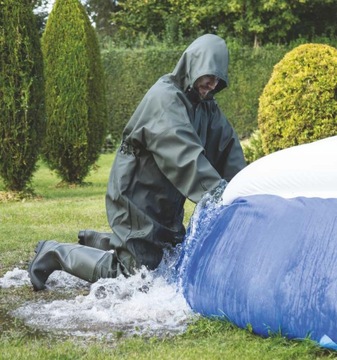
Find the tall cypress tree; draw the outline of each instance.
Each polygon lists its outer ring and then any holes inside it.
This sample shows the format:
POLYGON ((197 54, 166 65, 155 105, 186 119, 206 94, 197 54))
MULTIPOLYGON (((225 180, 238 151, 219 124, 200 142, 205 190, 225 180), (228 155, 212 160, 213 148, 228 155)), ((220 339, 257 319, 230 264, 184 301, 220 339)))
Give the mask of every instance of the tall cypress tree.
POLYGON ((8 190, 21 191, 29 187, 35 169, 41 143, 43 139, 45 122, 44 111, 43 66, 38 29, 30 0, 1 0, 0 5, 0 137, 0 175, 3 179, 5 185, 8 190))
POLYGON ((63 181, 70 183, 81 183, 99 156, 106 133, 107 118, 104 79, 97 36, 91 24, 84 7, 78 0, 56 0, 46 25, 42 40, 42 48, 44 59, 47 125, 46 135, 43 154, 50 168, 56 171, 63 181))

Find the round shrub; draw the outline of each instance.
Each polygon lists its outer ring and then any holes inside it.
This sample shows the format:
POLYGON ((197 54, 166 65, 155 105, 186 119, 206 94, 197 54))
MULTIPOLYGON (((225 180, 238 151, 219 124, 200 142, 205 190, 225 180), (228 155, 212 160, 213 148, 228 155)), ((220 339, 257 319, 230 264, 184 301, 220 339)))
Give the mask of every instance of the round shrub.
POLYGON ((278 150, 332 136, 337 134, 337 49, 327 45, 319 44, 304 44, 293 49, 275 66, 271 77, 264 89, 259 102, 258 121, 264 152, 267 154, 278 150))

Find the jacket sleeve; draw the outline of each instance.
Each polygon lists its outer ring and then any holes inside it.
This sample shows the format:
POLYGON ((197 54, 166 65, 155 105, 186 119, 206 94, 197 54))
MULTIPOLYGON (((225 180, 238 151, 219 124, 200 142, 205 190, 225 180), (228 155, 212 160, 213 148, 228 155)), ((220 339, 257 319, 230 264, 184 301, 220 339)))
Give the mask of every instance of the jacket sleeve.
POLYGON ((220 183, 221 177, 205 156, 203 148, 198 137, 190 123, 169 128, 153 137, 148 148, 152 153, 156 163, 161 171, 178 190, 186 197, 195 203, 199 201, 204 193, 214 188, 220 183))

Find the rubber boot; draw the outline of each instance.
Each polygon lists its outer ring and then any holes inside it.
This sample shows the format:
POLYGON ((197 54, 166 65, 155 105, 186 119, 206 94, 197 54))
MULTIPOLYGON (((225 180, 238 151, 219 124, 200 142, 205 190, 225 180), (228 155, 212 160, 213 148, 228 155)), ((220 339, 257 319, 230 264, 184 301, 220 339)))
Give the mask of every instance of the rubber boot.
POLYGON ((40 241, 35 250, 36 254, 29 266, 28 271, 34 290, 37 291, 45 289, 45 283, 53 271, 58 270, 62 270, 77 277, 89 282, 94 282, 101 278, 111 278, 117 276, 117 260, 113 253, 75 244, 71 244, 59 243, 55 241, 40 241))
POLYGON ((107 250, 111 250, 112 248, 110 244, 110 239, 112 235, 112 233, 103 233, 97 232, 93 230, 83 230, 78 233, 79 244, 99 249, 107 251, 107 250))

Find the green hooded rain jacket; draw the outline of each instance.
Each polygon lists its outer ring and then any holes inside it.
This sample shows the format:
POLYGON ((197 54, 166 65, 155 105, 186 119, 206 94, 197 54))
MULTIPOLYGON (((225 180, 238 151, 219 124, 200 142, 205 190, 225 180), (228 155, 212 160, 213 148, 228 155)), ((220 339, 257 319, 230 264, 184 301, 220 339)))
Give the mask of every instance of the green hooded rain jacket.
POLYGON ((202 198, 203 194, 215 188, 222 178, 228 181, 246 165, 241 147, 237 135, 212 96, 228 85, 228 50, 224 40, 215 35, 208 34, 198 38, 185 50, 173 72, 162 77, 147 92, 123 131, 122 144, 118 151, 111 171, 106 198, 107 217, 113 232, 111 243, 115 249, 127 250, 136 259, 137 267, 144 265, 151 269, 157 267, 162 258, 163 249, 167 243, 175 245, 183 240, 186 231, 183 225, 184 205, 186 198, 196 203, 202 198), (201 100, 198 94, 193 88, 194 82, 203 75, 215 75, 220 79, 216 88, 205 100, 201 100))

